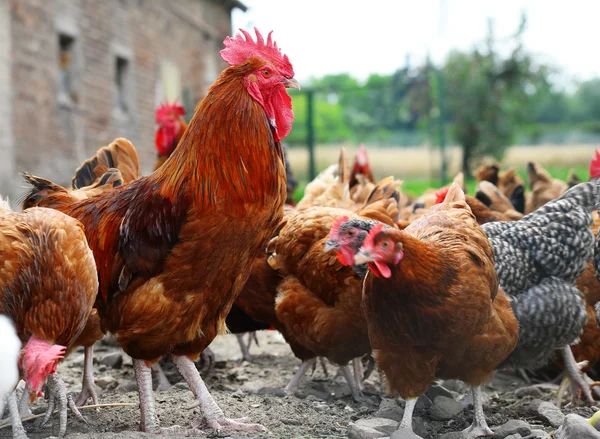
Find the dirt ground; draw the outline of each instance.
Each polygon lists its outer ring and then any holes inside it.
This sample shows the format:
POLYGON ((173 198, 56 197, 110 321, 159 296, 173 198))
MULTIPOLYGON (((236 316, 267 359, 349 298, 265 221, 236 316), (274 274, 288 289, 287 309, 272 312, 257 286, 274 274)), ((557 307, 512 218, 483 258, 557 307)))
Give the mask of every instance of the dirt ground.
MULTIPOLYGON (((236 418, 246 416, 266 427, 269 432, 258 434, 221 433, 220 437, 241 438, 348 438, 348 425, 356 420, 381 416, 380 406, 395 407, 392 395, 382 395, 379 391, 379 377, 376 370, 370 378, 374 385, 366 388, 364 401, 354 402, 342 377, 333 378, 337 368, 328 364, 329 377, 325 376, 319 365, 313 375, 307 374, 296 396, 285 396, 281 390, 293 376, 299 364, 287 345, 275 331, 262 331, 257 334, 261 346, 252 345, 251 351, 255 357, 252 362, 242 362, 238 343, 234 335, 218 336, 211 346, 217 358, 217 367, 205 380, 210 391, 227 416, 236 418)), ((139 433, 139 417, 138 398, 133 379, 134 375, 131 360, 116 347, 98 343, 96 351, 95 373, 100 403, 126 403, 132 405, 81 410, 90 424, 85 425, 70 414, 66 437, 75 439, 110 438, 136 439, 157 436, 139 433)), ((489 425, 493 429, 511 419, 525 420, 535 429, 552 432, 556 429, 539 419, 527 409, 534 397, 552 402, 556 385, 531 386, 510 373, 498 373, 486 390, 488 400, 484 408, 489 425)), ((198 408, 186 409, 193 397, 168 359, 164 364, 165 373, 173 386, 169 391, 155 391, 156 404, 162 427, 177 425, 187 427, 202 418, 198 408)), ((427 399, 415 411, 424 439, 434 439, 445 433, 464 429, 471 423, 473 408, 468 408, 450 420, 436 421, 432 419, 427 399)), ((75 395, 80 389, 83 358, 83 351, 77 351, 59 366, 58 373, 75 395)), ((37 428, 38 419, 24 422, 30 439, 47 438, 57 434, 59 418, 55 414, 48 425, 41 429, 37 428)), ((446 386, 457 401, 465 393, 463 387, 455 382, 446 382, 446 386)), ((592 408, 580 407, 571 410, 563 409, 563 413, 576 412, 588 418, 594 412, 592 408)), ((42 413, 47 401, 37 400, 33 408, 34 413, 42 413)), ((0 438, 12 438, 11 428, 2 428, 0 438)), ((218 437, 208 430, 205 435, 191 436, 198 438, 218 437)), ((398 411, 390 417, 400 418, 403 402, 399 402, 398 411)))

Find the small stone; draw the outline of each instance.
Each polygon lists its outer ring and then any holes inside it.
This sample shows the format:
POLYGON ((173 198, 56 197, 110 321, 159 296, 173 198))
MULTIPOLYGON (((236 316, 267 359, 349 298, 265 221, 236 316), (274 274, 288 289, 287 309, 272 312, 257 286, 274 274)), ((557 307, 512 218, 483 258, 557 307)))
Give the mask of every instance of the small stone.
POLYGON ((343 408, 345 412, 352 413, 356 411, 351 407, 348 405, 347 405, 343 408))
POLYGON ((440 436, 439 439, 465 439, 465 435, 461 432, 448 432, 450 433, 446 433, 440 436))
MULTIPOLYGON (((138 389, 135 379, 129 379, 131 380, 122 381, 115 390, 118 392, 124 393, 137 391, 138 389)), ((98 384, 98 380, 95 380, 96 384, 98 384)))
POLYGON ((542 420, 553 427, 557 428, 562 425, 565 418, 564 414, 553 404, 549 402, 538 400, 533 400, 528 408, 530 412, 534 414, 542 420))
POLYGON ((95 380, 96 385, 102 389, 115 388, 118 386, 118 382, 114 377, 107 375, 105 375, 100 377, 95 380))
POLYGON ((174 390, 175 389, 184 390, 189 390, 189 387, 185 381, 181 381, 173 385, 174 390))
POLYGON ((255 380, 251 381, 248 381, 244 383, 241 387, 241 391, 242 390, 247 393, 256 394, 260 389, 265 387, 265 383, 261 380, 255 380))
POLYGON ((231 397, 239 400, 243 399, 245 397, 245 393, 240 389, 237 390, 237 391, 231 394, 231 397))
POLYGON ((98 363, 114 369, 120 369, 123 364, 123 358, 120 352, 114 352, 112 353, 107 353, 97 359, 98 363))
POLYGON ((600 439, 600 432, 594 429, 587 419, 575 414, 570 414, 565 417, 563 424, 554 435, 555 439, 600 439))
POLYGON ((348 384, 346 383, 342 383, 344 384, 336 385, 335 387, 334 394, 334 398, 337 399, 343 398, 352 394, 351 390, 348 384))
POLYGON ((415 409, 420 410, 424 410, 428 409, 433 405, 432 401, 429 397, 425 395, 421 395, 417 400, 417 402, 415 406, 415 409))
POLYGON ((382 399, 378 409, 374 416, 381 418, 391 419, 395 421, 400 422, 404 411, 398 404, 394 399, 382 399))
POLYGON ((329 410, 329 406, 326 403, 322 402, 318 402, 314 404, 313 407, 316 411, 323 412, 327 411, 329 410))
POLYGON ((439 396, 434 399, 433 404, 429 412, 432 419, 440 421, 444 420, 448 420, 453 418, 464 410, 461 404, 453 399, 443 396, 439 396))
POLYGON ((543 396, 544 394, 540 387, 535 385, 533 386, 524 387, 516 389, 514 393, 515 397, 520 398, 527 396, 530 396, 535 398, 539 398, 543 396))
POLYGON ((249 406, 252 408, 259 408, 260 406, 260 404, 253 404, 249 406))
POLYGON ((286 418, 282 418, 280 419, 283 424, 290 425, 298 426, 302 424, 302 421, 296 419, 286 418))
POLYGON ((517 433, 504 437, 506 438, 503 439, 521 439, 524 437, 517 433))
POLYGON ((526 438, 528 439, 551 439, 551 437, 548 433, 543 430, 537 429, 533 429, 532 431, 531 429, 531 434, 526 438))
POLYGON ((375 439, 387 437, 398 428, 398 422, 389 419, 381 418, 373 418, 369 419, 361 419, 349 424, 348 433, 348 437, 351 439, 375 439))
POLYGON ((308 400, 319 400, 324 401, 329 399, 330 395, 329 393, 315 389, 311 388, 305 388, 297 393, 297 396, 302 399, 304 398, 308 400))
POLYGON ((413 417, 412 422, 413 431, 419 436, 423 437, 427 437, 429 433, 430 427, 422 418, 418 417, 413 417))
POLYGON ((101 365, 98 367, 98 371, 102 373, 102 372, 106 372, 107 371, 107 367, 105 365, 101 365))
POLYGON ((509 420, 504 424, 500 426, 493 429, 495 432, 493 439, 502 439, 510 437, 511 435, 518 434, 521 436, 527 436, 531 433, 531 429, 530 425, 526 422, 522 420, 509 420))
POLYGON ((402 429, 394 432, 390 435, 390 439, 422 439, 414 432, 407 429, 402 429))
POLYGON ((241 381, 247 381, 249 380, 249 376, 244 374, 240 374, 236 376, 236 380, 241 381))
POLYGON ((257 393, 260 395, 269 395, 279 397, 285 397, 286 395, 285 390, 281 388, 275 387, 263 387, 259 389, 257 393))
POLYGON ((434 400, 437 396, 444 396, 453 399, 453 395, 451 391, 440 385, 436 384, 433 384, 429 386, 429 387, 425 393, 425 394, 430 400, 434 400))

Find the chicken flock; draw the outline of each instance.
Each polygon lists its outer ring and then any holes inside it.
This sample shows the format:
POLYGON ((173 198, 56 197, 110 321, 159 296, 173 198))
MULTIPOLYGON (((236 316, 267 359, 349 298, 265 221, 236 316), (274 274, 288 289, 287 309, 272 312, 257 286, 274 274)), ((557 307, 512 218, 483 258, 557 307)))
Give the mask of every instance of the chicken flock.
POLYGON ((201 354, 210 358, 209 343, 228 330, 238 335, 244 358, 250 358, 249 345, 240 335, 263 329, 279 330, 301 365, 285 391, 292 395, 306 372, 324 358, 337 366, 358 402, 369 371, 363 371, 363 356, 376 363, 384 383, 407 402, 399 430, 412 436, 412 413, 418 399, 436 379, 459 379, 472 387, 473 422, 463 436, 474 438, 493 434, 485 419, 481 389, 498 369, 509 368, 525 372, 550 364, 565 369, 559 402, 570 385, 573 399, 593 404, 596 390, 586 372, 600 359, 600 337, 595 308, 600 299, 600 244, 596 209, 600 202, 600 153, 591 160, 589 182, 555 180, 536 163, 527 164, 529 191, 515 169, 503 170, 495 163, 478 169, 476 196, 466 196, 460 174, 450 185, 412 200, 400 190, 402 182, 391 176, 376 182, 363 145, 350 168, 344 149, 338 160, 306 186, 303 198, 296 204, 292 196, 296 186, 282 142, 293 123, 291 99, 285 88, 299 88, 292 65, 269 34, 266 39, 256 30, 255 38, 245 31, 225 41, 221 56, 229 64, 198 105, 188 126, 183 108, 175 103, 161 105, 156 112, 157 161, 152 174, 141 176, 137 151, 127 139, 118 138, 81 164, 68 189, 38 176, 23 174, 30 187, 19 213, 0 200, 0 343, 3 355, 0 365, 0 415, 6 402, 15 439, 27 438, 21 419, 45 387, 49 399, 45 422, 59 409, 59 436, 65 436, 68 410, 82 420, 78 407, 97 400, 92 367, 93 344, 109 333, 133 360, 139 396, 141 431, 152 433, 175 431, 193 434, 202 430, 264 432, 265 428, 246 419, 229 419, 212 397, 195 364, 201 354), (161 426, 153 396, 151 371, 162 373, 157 361, 167 354, 185 380, 202 415, 190 428, 161 426), (56 372, 57 364, 79 346, 85 351, 82 392, 74 399, 56 372), (16 387, 20 377, 26 383, 22 392, 16 387))

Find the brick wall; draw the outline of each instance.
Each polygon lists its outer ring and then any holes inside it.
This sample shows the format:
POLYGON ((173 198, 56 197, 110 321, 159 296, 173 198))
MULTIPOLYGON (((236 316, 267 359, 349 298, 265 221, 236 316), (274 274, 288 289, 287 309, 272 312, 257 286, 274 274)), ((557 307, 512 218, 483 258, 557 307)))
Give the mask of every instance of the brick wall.
MULTIPOLYGON (((125 136, 134 143, 139 153, 143 172, 150 172, 154 162, 154 115, 161 62, 167 59, 180 70, 182 88, 187 90, 193 107, 204 95, 206 89, 225 66, 218 54, 223 40, 231 31, 230 11, 224 1, 208 0, 10 0, 10 39, 3 38, 2 9, 0 5, 0 133, 5 131, 3 114, 8 110, 2 106, 2 92, 6 91, 2 57, 4 46, 12 41, 11 59, 12 101, 12 125, 14 149, 14 170, 24 170, 49 178, 60 184, 69 184, 74 170, 87 157, 116 137, 125 136), (73 93, 69 96, 60 94, 59 33, 73 39, 70 76, 73 93), (117 56, 126 60, 129 82, 125 99, 127 111, 117 109, 115 77, 117 56)), ((0 136, 0 158, 10 157, 10 143, 0 136)), ((0 180, 0 192, 9 191, 0 180)))

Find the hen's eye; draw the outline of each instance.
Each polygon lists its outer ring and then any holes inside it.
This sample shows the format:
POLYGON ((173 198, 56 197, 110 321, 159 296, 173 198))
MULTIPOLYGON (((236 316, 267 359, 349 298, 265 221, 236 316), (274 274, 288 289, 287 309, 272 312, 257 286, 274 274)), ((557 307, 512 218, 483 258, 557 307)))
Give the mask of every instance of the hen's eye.
POLYGON ((389 243, 390 242, 386 241, 382 243, 382 248, 384 248, 384 249, 389 247, 389 243))
POLYGON ((269 77, 271 73, 269 70, 263 70, 263 72, 262 72, 264 77, 269 77))
POLYGON ((355 233, 354 230, 350 230, 347 232, 348 236, 352 237, 353 236, 354 236, 355 233))

